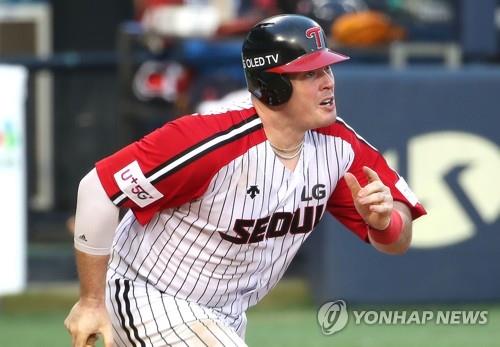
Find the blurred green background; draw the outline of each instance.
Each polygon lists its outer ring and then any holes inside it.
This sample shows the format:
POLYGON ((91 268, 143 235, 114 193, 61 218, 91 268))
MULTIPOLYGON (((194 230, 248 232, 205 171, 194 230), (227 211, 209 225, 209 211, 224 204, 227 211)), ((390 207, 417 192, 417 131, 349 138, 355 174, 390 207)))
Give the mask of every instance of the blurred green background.
MULTIPOLYGON (((354 324, 354 317, 350 314, 349 322, 344 329, 330 336, 322 335, 316 316, 318 308, 313 304, 306 283, 300 280, 289 279, 281 282, 261 304, 249 311, 246 342, 250 346, 298 347, 303 346, 320 347, 324 346, 363 347, 398 347, 402 346, 465 347, 477 346, 490 347, 499 346, 500 336, 500 304, 488 304, 433 306, 418 306, 417 310, 488 310, 488 323, 484 325, 438 325, 431 323, 423 325, 397 325, 393 326, 379 325, 354 324)), ((0 320, 0 347, 61 347, 70 345, 70 338, 63 325, 64 318, 77 298, 77 288, 73 285, 51 285, 32 288, 23 295, 8 296, 1 299, 0 320)), ((377 306, 356 307, 356 309, 377 310, 387 309, 400 310, 411 310, 411 307, 397 306, 387 307, 377 306)))

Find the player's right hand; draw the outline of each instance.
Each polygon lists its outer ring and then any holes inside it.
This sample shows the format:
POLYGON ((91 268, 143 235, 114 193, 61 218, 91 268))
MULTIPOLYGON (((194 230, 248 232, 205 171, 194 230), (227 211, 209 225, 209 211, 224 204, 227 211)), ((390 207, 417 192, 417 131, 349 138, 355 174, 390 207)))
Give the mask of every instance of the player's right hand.
POLYGON ((367 177, 368 184, 363 187, 352 173, 347 172, 344 177, 345 181, 351 192, 353 199, 354 205, 356 209, 367 225, 375 229, 383 230, 388 226, 391 220, 391 215, 393 207, 393 198, 390 190, 382 181, 374 170, 364 165, 363 172, 367 177))
POLYGON ((72 347, 83 347, 94 346, 97 340, 98 335, 102 335, 104 339, 104 347, 113 347, 112 331, 111 324, 104 302, 99 301, 87 300, 82 299, 74 305, 64 322, 66 328, 72 336, 72 347))

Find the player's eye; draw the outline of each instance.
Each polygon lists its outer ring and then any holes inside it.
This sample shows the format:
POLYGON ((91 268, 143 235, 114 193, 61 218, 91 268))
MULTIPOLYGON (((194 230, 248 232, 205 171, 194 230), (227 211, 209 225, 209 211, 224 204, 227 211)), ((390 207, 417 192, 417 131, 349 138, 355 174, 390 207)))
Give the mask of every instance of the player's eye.
POLYGON ((315 71, 309 71, 305 73, 305 76, 309 78, 312 77, 313 77, 317 74, 316 73, 315 71))

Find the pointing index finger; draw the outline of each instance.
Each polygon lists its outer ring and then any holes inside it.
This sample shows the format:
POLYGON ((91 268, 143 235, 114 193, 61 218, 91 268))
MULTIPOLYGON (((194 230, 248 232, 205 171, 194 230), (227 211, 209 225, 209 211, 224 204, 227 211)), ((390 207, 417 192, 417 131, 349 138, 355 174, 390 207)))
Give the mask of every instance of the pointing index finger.
POLYGON ((346 172, 344 176, 344 178, 348 187, 350 190, 353 197, 356 196, 361 189, 361 187, 358 181, 355 176, 351 173, 350 172, 346 172))

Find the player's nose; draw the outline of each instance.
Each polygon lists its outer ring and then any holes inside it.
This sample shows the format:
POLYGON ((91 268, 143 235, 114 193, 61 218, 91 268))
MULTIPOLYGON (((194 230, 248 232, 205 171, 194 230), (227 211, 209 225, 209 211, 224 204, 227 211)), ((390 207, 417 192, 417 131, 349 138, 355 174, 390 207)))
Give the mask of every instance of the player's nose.
POLYGON ((329 68, 322 71, 321 82, 321 89, 332 89, 334 88, 335 80, 332 72, 330 68, 329 68))

